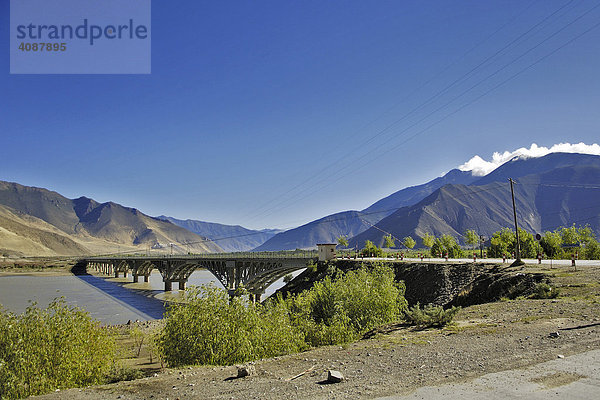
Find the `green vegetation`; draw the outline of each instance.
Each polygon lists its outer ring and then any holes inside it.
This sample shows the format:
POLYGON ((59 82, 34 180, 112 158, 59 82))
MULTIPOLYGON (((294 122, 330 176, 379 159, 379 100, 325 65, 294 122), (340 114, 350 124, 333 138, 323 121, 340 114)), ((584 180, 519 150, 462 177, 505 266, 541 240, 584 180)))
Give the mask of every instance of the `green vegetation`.
POLYGON ((558 289, 545 283, 540 283, 535 287, 535 291, 529 298, 536 299, 549 299, 558 297, 559 293, 558 289))
POLYGON ((469 245, 474 246, 478 244, 480 240, 480 236, 473 230, 467 230, 463 235, 465 239, 465 243, 469 245))
POLYGON ((301 351, 311 346, 346 343, 357 339, 367 331, 379 325, 400 320, 407 310, 403 284, 395 282, 392 269, 376 265, 371 271, 363 268, 345 273, 337 271, 335 280, 328 277, 318 282, 310 289, 296 296, 285 299, 279 298, 264 304, 253 304, 241 298, 230 299, 224 291, 211 286, 189 290, 185 304, 172 304, 167 311, 164 329, 157 341, 160 353, 168 366, 178 366, 192 364, 230 364, 301 351))
MULTIPOLYGON (((568 228, 562 227, 550 232, 545 232, 540 241, 536 240, 533 234, 519 228, 521 258, 537 258, 538 254, 545 258, 560 259, 570 259, 573 254, 580 259, 600 259, 600 245, 596 239, 590 226, 578 227, 574 225, 568 228)), ((449 234, 438 237, 426 232, 421 238, 422 244, 433 257, 443 257, 447 254, 449 258, 470 258, 472 254, 470 250, 461 248, 457 239, 449 234)), ((504 228, 494 233, 490 239, 490 246, 485 248, 489 257, 500 258, 504 256, 512 257, 516 247, 516 234, 509 228, 504 228)), ((381 257, 386 254, 371 241, 367 240, 359 255, 381 257)), ((418 249, 411 251, 417 243, 409 236, 403 239, 402 243, 408 250, 404 256, 409 257, 419 257, 423 251, 418 249)), ((465 244, 472 248, 480 242, 480 236, 473 230, 468 230, 462 235, 465 244)), ((385 235, 384 240, 384 247, 389 248, 395 246, 391 235, 385 235)))
POLYGON ((0 399, 20 398, 45 393, 56 389, 105 383, 115 371, 115 342, 110 332, 91 319, 88 313, 74 307, 68 307, 62 298, 54 301, 45 309, 40 309, 34 303, 20 316, 0 310, 0 399))
POLYGON ((435 241, 435 236, 428 233, 426 233, 421 237, 423 245, 424 246, 427 248, 431 248, 433 245, 435 241))
POLYGON ((416 245, 416 241, 410 236, 408 236, 403 239, 403 245, 409 249, 412 249, 416 245))
POLYGON ((303 334, 307 343, 312 346, 343 343, 355 340, 369 330, 379 325, 399 320, 407 309, 407 304, 404 298, 405 286, 401 283, 395 282, 393 271, 389 268, 377 265, 371 270, 363 268, 345 273, 339 273, 336 279, 327 278, 318 282, 310 289, 296 296, 286 300, 293 323, 298 327, 303 334))
POLYGON ((346 237, 346 236, 341 235, 343 236, 338 237, 337 241, 340 246, 344 247, 348 247, 349 243, 346 237))
MULTIPOLYGON (((507 228, 502 228, 501 230, 496 232, 490 240, 491 244, 489 251, 489 255, 492 257, 501 257, 504 255, 510 255, 515 251, 516 245, 516 237, 514 231, 507 228)), ((538 254, 542 252, 541 246, 532 234, 520 228, 519 231, 521 258, 536 258, 538 254)))
POLYGON ((391 234, 384 236, 384 247, 389 249, 390 248, 395 247, 395 241, 391 234))
POLYGON ((361 256, 372 257, 383 257, 384 253, 382 249, 376 246, 372 241, 366 239, 364 248, 361 250, 360 254, 361 256))
POLYGON ((420 328, 439 327, 443 327, 451 322, 460 309, 460 307, 453 307, 446 310, 440 306, 428 305, 423 308, 422 309, 418 303, 407 311, 405 319, 407 323, 414 325, 420 328))
POLYGON ((213 286, 205 286, 198 288, 191 288, 186 294, 186 303, 170 305, 167 311, 164 328, 158 339, 158 349, 169 367, 193 364, 227 365, 250 360, 281 355, 299 351, 306 347, 301 334, 291 323, 285 303, 278 302, 264 306, 259 304, 255 305, 240 297, 229 298, 226 292, 213 286))
POLYGON ((455 258, 460 257, 462 253, 461 249, 456 240, 453 236, 447 235, 443 235, 439 238, 436 238, 431 249, 431 255, 435 257, 440 255, 443 256, 446 254, 451 258, 455 258))

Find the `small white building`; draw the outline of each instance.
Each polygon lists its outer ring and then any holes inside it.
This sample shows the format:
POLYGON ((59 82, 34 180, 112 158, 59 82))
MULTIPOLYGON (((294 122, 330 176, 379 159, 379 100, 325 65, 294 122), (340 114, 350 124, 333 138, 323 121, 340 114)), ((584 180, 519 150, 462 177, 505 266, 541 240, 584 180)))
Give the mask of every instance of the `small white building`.
POLYGON ((321 261, 327 261, 333 259, 335 259, 336 255, 335 249, 336 249, 337 244, 333 243, 325 243, 323 244, 317 244, 318 250, 318 260, 321 261))

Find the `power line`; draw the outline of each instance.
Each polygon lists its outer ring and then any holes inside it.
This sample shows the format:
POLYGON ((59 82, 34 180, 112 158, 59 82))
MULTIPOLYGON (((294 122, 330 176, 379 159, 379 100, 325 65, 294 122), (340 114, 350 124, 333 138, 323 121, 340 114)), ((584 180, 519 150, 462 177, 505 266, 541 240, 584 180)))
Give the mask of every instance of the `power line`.
MULTIPOLYGON (((598 27, 600 22, 591 27, 560 46, 535 61, 511 76, 485 92, 418 132, 390 148, 378 153, 379 157, 392 151, 423 133, 464 109, 485 96, 499 88, 568 45, 598 27)), ((456 100, 475 88, 485 81, 497 74, 549 40, 593 11, 600 6, 600 3, 586 11, 526 51, 485 78, 476 83, 448 102, 434 110, 418 121, 401 131, 399 135, 404 134, 410 129, 429 118, 433 114, 445 108, 456 100)), ((338 170, 337 174, 349 166, 355 166, 351 170, 335 178, 329 177, 323 178, 316 183, 320 183, 326 180, 328 184, 336 182, 353 172, 373 162, 376 159, 370 159, 358 166, 354 164, 349 165, 338 170)), ((292 202, 280 208, 284 209, 308 197, 311 193, 299 198, 294 198, 292 202)), ((368 156, 379 148, 375 148, 359 157, 355 162, 368 156)), ((381 145, 387 144, 394 138, 390 138, 381 145)), ((301 193, 306 192, 307 189, 298 192, 301 193)))
MULTIPOLYGON (((422 103, 388 125, 373 136, 358 145, 358 149, 372 141, 409 116, 434 100, 446 92, 455 85, 466 78, 489 61, 517 42, 573 2, 575 0, 571 0, 562 6, 536 24, 531 28, 523 33, 470 70, 422 103)), ((487 37, 468 50, 460 57, 441 70, 433 77, 429 79, 406 96, 403 101, 411 97, 440 76, 460 60, 465 58, 469 54, 515 20, 525 11, 539 0, 535 0, 527 6, 516 16, 502 25, 487 37)), ((349 151, 325 167, 320 169, 318 174, 313 174, 300 183, 296 185, 282 194, 275 198, 278 199, 295 190, 319 175, 323 170, 327 170, 342 161, 348 156, 352 155, 354 151, 349 151)), ((368 126, 396 107, 397 103, 374 120, 365 126, 368 126)), ((254 216, 249 220, 255 219, 272 209, 272 207, 254 216)), ((273 203, 275 199, 271 199, 267 204, 273 203)), ((355 130, 353 137, 357 132, 355 130)), ((260 207, 264 208, 266 204, 260 207)))

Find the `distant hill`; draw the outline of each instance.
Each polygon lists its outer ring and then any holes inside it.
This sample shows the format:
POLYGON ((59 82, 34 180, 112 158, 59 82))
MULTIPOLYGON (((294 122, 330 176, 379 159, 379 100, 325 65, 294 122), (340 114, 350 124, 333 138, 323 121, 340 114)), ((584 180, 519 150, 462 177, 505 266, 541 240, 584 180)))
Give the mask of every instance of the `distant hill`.
POLYGON ((424 184, 405 188, 394 193, 378 201, 361 212, 366 213, 370 213, 381 212, 380 219, 395 212, 399 208, 415 204, 423 199, 441 187, 448 184, 462 184, 467 185, 478 180, 478 177, 472 175, 471 171, 461 171, 457 169, 453 169, 441 177, 436 178, 431 181, 424 184))
POLYGON ((268 250, 272 251, 314 247, 317 243, 336 242, 339 236, 352 237, 368 229, 374 224, 404 206, 415 204, 445 184, 454 183, 468 184, 477 179, 469 172, 453 169, 442 177, 437 178, 425 184, 406 188, 398 191, 378 201, 369 207, 361 211, 346 211, 330 215, 296 228, 278 234, 260 246, 255 249, 259 251, 268 250))
POLYGON ((181 253, 188 251, 197 252, 210 252, 223 251, 220 247, 209 240, 169 222, 148 216, 133 208, 124 207, 113 202, 101 203, 85 197, 72 200, 47 189, 24 186, 16 183, 0 181, 0 250, 5 254, 30 255, 71 255, 104 253, 128 251, 147 251, 150 247, 156 251, 171 251, 169 244, 174 242, 173 251, 181 253))
POLYGON ((526 159, 512 160, 495 170, 492 178, 483 179, 472 185, 446 185, 416 204, 399 210, 378 222, 375 228, 371 228, 350 239, 350 245, 362 247, 367 239, 379 245, 383 244, 384 230, 401 239, 409 235, 416 239, 426 233, 437 235, 449 234, 459 239, 468 228, 488 237, 501 228, 513 226, 512 203, 507 176, 516 176, 515 193, 519 223, 522 228, 532 232, 542 232, 573 224, 589 224, 596 233, 600 233, 600 156, 592 156, 554 153, 538 159, 526 159), (535 172, 525 175, 519 171, 535 172), (552 165, 560 166, 552 169, 552 165))
POLYGON ((299 248, 308 248, 315 247, 319 243, 336 243, 339 236, 343 235, 352 236, 369 228, 376 222, 373 215, 366 215, 358 211, 347 211, 333 214, 305 225, 278 234, 273 237, 254 250, 259 251, 293 250, 299 248))
POLYGON ((210 239, 220 246, 223 250, 228 252, 243 251, 249 251, 261 245, 281 231, 276 229, 254 230, 248 229, 238 225, 229 225, 186 219, 188 220, 182 220, 162 215, 157 218, 171 222, 192 232, 210 239))

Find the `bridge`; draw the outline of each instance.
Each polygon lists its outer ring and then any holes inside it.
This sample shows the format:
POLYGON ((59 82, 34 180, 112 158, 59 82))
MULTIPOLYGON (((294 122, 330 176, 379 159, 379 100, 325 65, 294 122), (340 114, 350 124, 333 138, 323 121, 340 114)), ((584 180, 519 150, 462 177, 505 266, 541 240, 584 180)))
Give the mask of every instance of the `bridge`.
POLYGON ((197 269, 205 269, 212 273, 227 290, 231 296, 235 296, 242 287, 248 291, 252 300, 259 301, 266 288, 279 279, 292 272, 305 268, 319 259, 318 251, 290 251, 288 252, 252 252, 222 253, 176 256, 144 256, 140 255, 122 256, 92 257, 84 259, 86 266, 104 274, 119 277, 121 272, 125 278, 131 273, 134 282, 138 282, 140 275, 147 283, 152 270, 157 269, 162 275, 165 291, 171 291, 173 287, 173 282, 177 282, 179 290, 185 290, 185 286, 191 274, 197 269))

